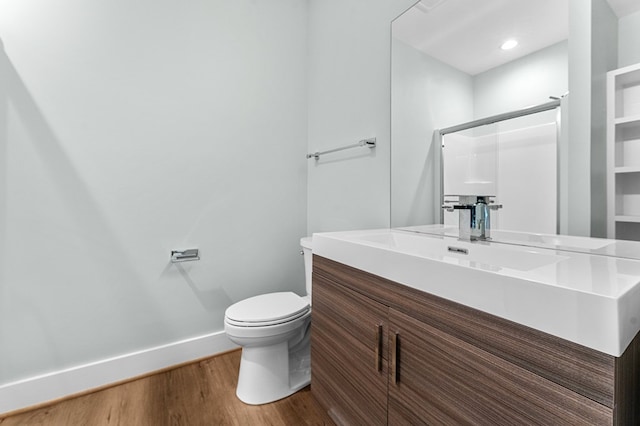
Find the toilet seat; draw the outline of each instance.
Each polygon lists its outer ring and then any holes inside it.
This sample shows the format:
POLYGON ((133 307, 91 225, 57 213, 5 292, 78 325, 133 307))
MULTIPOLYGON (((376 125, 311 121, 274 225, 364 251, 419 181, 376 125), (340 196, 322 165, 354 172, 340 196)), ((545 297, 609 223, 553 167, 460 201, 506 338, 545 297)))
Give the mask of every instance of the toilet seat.
POLYGON ((231 325, 242 327, 262 327, 276 325, 288 322, 293 321, 307 314, 310 309, 308 298, 303 298, 292 292, 279 292, 264 294, 249 298, 236 303, 228 308, 225 313, 225 322, 231 325))

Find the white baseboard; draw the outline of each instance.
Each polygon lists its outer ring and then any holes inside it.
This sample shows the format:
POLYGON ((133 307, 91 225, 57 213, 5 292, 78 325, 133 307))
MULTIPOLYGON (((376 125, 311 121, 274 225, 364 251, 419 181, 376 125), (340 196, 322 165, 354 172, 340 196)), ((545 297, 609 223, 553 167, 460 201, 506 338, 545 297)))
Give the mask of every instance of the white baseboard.
POLYGON ((6 384, 0 386, 0 414, 25 408, 122 381, 176 365, 213 355, 233 349, 237 347, 226 336, 223 330, 218 332, 107 359, 92 363, 6 384))

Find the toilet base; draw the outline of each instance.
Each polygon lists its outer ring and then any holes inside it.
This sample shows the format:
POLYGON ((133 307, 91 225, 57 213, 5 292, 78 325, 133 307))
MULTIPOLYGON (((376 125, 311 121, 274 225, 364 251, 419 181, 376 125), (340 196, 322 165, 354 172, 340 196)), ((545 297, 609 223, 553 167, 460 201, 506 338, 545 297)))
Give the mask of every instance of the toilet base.
POLYGON ((273 345, 264 347, 243 347, 242 352, 240 369, 236 394, 238 398, 246 404, 257 405, 273 402, 291 395, 310 383, 310 348, 308 336, 305 340, 290 350, 287 341, 273 345))

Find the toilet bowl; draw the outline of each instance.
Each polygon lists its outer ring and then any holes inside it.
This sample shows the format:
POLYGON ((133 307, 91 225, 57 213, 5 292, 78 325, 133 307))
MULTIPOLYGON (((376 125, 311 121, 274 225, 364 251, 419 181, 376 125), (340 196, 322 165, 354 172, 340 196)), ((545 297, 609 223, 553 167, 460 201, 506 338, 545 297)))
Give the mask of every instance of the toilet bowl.
POLYGON ((302 297, 292 292, 281 292, 258 295, 238 302, 228 308, 225 313, 225 332, 230 340, 242 347, 242 354, 236 395, 243 402, 254 405, 269 403, 289 396, 310 383, 310 352, 311 288, 311 238, 302 238, 301 243, 305 260, 305 273, 307 295, 302 297))

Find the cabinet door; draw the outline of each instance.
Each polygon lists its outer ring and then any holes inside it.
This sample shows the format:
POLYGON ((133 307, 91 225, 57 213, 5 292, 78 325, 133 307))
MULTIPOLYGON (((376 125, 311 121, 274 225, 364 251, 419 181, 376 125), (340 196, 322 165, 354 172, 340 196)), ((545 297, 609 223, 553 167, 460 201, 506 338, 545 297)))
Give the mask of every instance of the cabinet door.
POLYGON ((389 317, 389 335, 391 356, 388 417, 390 425, 415 424, 439 424, 522 425, 535 424, 542 425, 581 424, 590 425, 611 424, 611 409, 573 392, 563 387, 404 314, 390 308, 389 317))
POLYGON ((388 307, 372 300, 356 292, 337 285, 330 280, 314 273, 313 282, 313 297, 311 329, 311 389, 315 397, 327 410, 336 423, 340 425, 387 425, 387 388, 388 378, 387 345, 387 325, 388 307))

